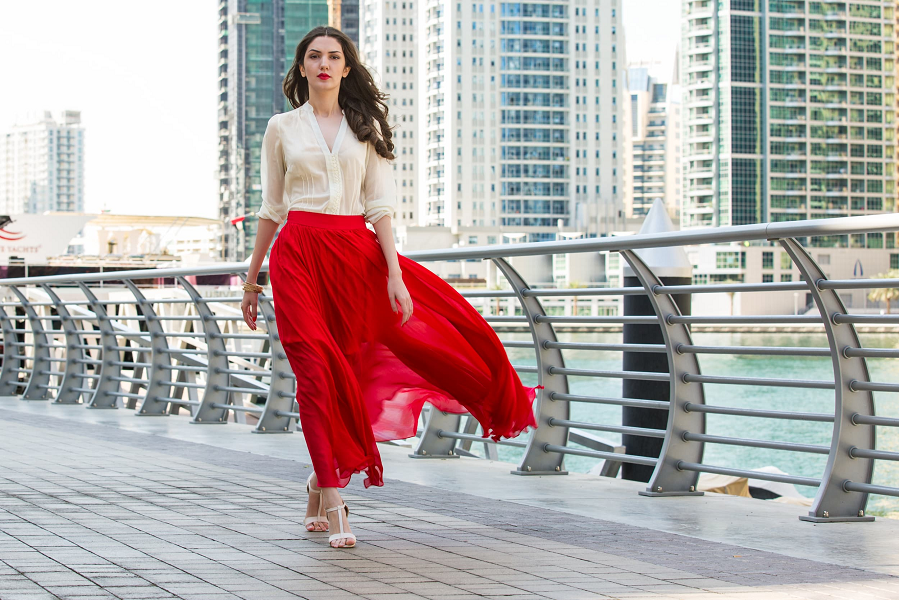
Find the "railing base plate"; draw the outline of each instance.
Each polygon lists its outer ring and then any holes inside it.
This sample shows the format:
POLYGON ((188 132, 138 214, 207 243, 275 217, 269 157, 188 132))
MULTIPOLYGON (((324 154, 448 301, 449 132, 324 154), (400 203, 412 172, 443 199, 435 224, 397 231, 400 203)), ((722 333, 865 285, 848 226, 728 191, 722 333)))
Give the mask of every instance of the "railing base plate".
POLYGON ((541 476, 552 475, 566 475, 569 473, 566 471, 530 471, 514 470, 509 472, 514 475, 531 476, 535 476, 539 475, 541 476))
POLYGON ((638 491, 638 495, 649 497, 661 497, 692 496, 703 496, 705 492, 699 491, 692 491, 694 492, 686 491, 660 492, 654 492, 646 490, 638 491))
POLYGON ((461 457, 455 454, 449 455, 433 455, 409 454, 408 457, 415 459, 457 459, 461 457))
POLYGON ((253 429, 250 433, 261 434, 290 434, 294 432, 292 431, 282 429, 278 430, 263 430, 253 429))
POLYGON ((167 417, 171 415, 168 413, 143 413, 139 411, 135 411, 135 416, 142 417, 167 417))
POLYGON ((117 406, 97 406, 87 405, 86 408, 96 410, 117 410, 120 408, 117 406))
POLYGON ((815 523, 830 523, 853 522, 871 522, 875 521, 875 517, 871 516, 855 517, 848 516, 846 517, 829 517, 829 518, 813 516, 798 516, 799 520, 815 523))

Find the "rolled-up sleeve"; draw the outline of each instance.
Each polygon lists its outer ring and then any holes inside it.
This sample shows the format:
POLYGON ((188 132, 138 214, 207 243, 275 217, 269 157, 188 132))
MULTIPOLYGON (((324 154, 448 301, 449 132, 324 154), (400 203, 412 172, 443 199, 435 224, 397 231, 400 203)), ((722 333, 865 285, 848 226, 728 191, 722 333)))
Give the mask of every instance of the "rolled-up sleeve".
POLYGON ((362 191, 364 217, 369 223, 374 224, 385 216, 393 217, 396 206, 396 186, 392 166, 387 159, 379 155, 372 145, 368 144, 366 165, 362 191))
POLYGON ((288 203, 285 197, 284 188, 286 169, 277 114, 269 120, 263 139, 261 151, 261 182, 263 203, 260 210, 256 213, 257 217, 271 220, 281 224, 285 219, 289 209, 288 203))

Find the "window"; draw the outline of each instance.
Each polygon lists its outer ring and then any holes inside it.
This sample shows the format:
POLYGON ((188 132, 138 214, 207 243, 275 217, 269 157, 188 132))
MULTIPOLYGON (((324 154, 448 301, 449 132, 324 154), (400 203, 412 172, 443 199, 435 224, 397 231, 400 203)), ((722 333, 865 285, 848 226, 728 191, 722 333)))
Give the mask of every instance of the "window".
POLYGON ((471 245, 475 245, 479 242, 477 236, 469 236, 468 239, 468 244, 471 245))
POLYGON ((771 252, 762 252, 762 269, 773 269, 774 267, 773 251, 771 252))
POLYGON ((890 270, 899 269, 899 254, 894 253, 890 253, 890 270))
POLYGON ((781 270, 788 270, 792 269, 792 260, 788 253, 782 252, 780 256, 780 266, 781 270))
POLYGON ((786 273, 780 275, 780 281, 783 282, 791 282, 792 280, 792 274, 786 273))
POLYGON ((762 277, 762 283, 772 283, 773 281, 773 274, 763 274, 762 277))

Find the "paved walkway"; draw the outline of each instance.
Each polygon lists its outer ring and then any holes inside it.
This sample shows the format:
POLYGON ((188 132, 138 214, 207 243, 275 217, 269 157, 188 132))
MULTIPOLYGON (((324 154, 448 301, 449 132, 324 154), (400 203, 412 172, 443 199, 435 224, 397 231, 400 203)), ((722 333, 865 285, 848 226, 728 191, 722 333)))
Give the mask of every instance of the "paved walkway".
MULTIPOLYGON (((302 462, 128 430, 118 426, 126 411, 85 411, 108 416, 95 423, 44 415, 38 420, 6 402, 0 404, 0 600, 180 598, 194 600, 249 600, 366 598, 376 600, 499 598, 510 599, 663 598, 693 599, 704 598, 899 598, 899 579, 882 573, 841 566, 508 501, 448 492, 439 488, 388 479, 387 487, 366 489, 356 482, 345 492, 359 544, 354 550, 330 550, 326 534, 306 532, 302 525, 305 503, 303 483, 310 467, 302 462)), ((59 416, 84 414, 82 407, 52 407, 59 416)), ((196 428, 209 436, 235 426, 196 428)), ((418 469, 433 470, 433 463, 409 460, 418 469)), ((249 443, 275 438, 243 433, 249 443)), ((569 479, 557 478, 554 485, 562 495, 569 479)), ((153 420, 136 419, 136 428, 153 420)))

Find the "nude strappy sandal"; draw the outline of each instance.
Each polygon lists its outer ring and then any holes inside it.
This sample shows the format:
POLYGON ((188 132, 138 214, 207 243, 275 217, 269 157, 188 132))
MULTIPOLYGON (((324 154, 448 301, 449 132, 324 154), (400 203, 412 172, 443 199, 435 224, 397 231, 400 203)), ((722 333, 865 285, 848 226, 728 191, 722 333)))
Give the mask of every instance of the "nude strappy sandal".
POLYGON ((313 488, 311 481, 315 474, 314 472, 309 475, 306 484, 306 490, 308 494, 318 494, 318 507, 316 516, 308 517, 304 518, 304 527, 307 527, 307 531, 317 532, 315 529, 309 530, 308 525, 316 523, 323 523, 328 525, 328 520, 322 511, 323 505, 323 499, 322 490, 319 488, 313 488))
MULTIPOLYGON (((342 548, 351 548, 355 546, 356 542, 356 538, 354 534, 344 532, 343 519, 338 515, 339 528, 340 532, 329 536, 329 546, 333 541, 344 539, 348 541, 342 548)), ((343 503, 336 507, 326 509, 326 512, 329 513, 343 509, 344 508, 347 518, 349 514, 349 510, 345 503, 343 503)), ((337 548, 341 548, 339 545, 337 548)))

